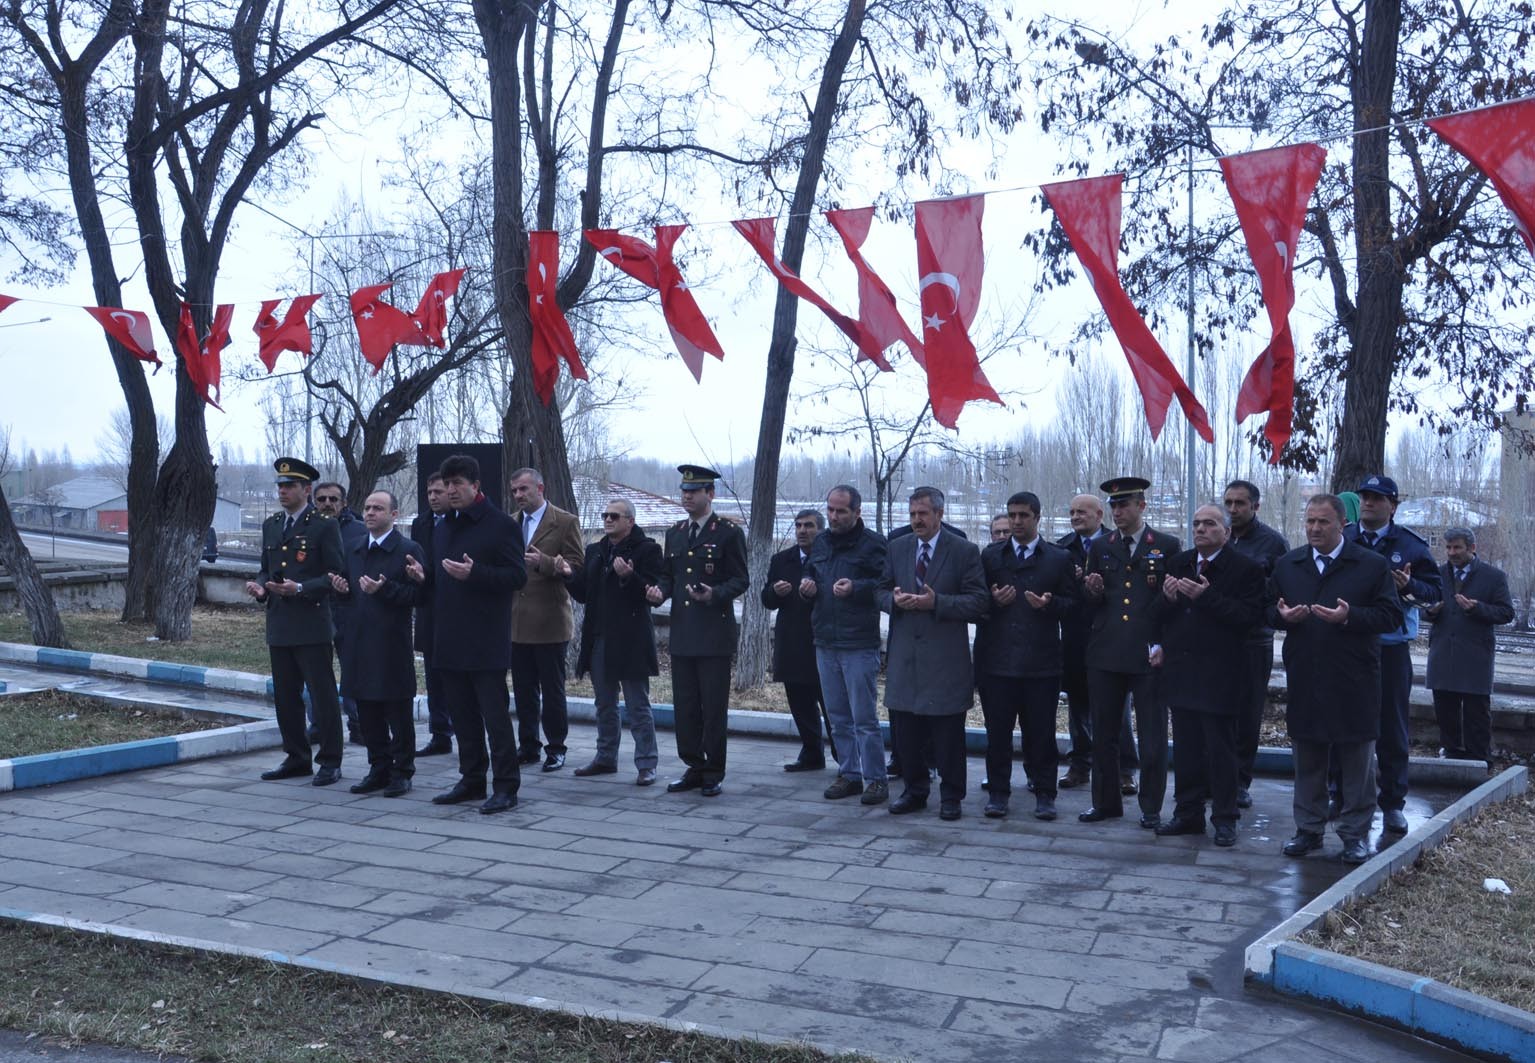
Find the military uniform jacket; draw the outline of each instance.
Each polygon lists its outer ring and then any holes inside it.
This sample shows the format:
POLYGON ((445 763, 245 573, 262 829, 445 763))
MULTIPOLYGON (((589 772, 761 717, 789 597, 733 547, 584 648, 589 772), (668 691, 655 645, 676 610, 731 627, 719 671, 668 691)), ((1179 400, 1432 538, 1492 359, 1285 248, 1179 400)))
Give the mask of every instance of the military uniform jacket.
POLYGON ((1426 683, 1430 689, 1472 694, 1491 695, 1494 674, 1495 644, 1494 626, 1510 623, 1515 617, 1506 575, 1497 568, 1475 559, 1469 564, 1464 582, 1456 584, 1453 567, 1447 562, 1441 568, 1441 580, 1446 592, 1444 602, 1432 608, 1426 683), (1469 610, 1463 609, 1455 599, 1457 592, 1478 603, 1469 610))
POLYGON ((260 585, 289 579, 302 585, 300 593, 290 598, 268 592, 264 598, 268 645, 283 646, 332 643, 335 633, 330 606, 332 592, 329 575, 345 570, 340 531, 335 521, 319 513, 313 506, 306 506, 285 535, 286 512, 279 511, 262 524, 262 565, 254 580, 260 585))
POLYGON ((1343 538, 1386 559, 1392 570, 1408 569, 1409 581, 1398 593, 1403 612, 1402 624, 1395 630, 1382 634, 1381 643, 1386 644, 1410 642, 1419 634, 1419 606, 1430 606, 1442 600, 1443 592, 1439 570, 1425 540, 1412 530, 1390 520, 1373 546, 1364 539, 1365 532, 1358 523, 1348 524, 1343 531, 1343 538))
POLYGON ((669 649, 672 656, 733 656, 737 645, 738 627, 732 603, 750 587, 744 532, 714 513, 703 522, 696 542, 689 546, 689 520, 680 521, 665 532, 663 573, 657 586, 671 603, 669 623, 669 649), (686 589, 689 585, 713 587, 712 601, 695 601, 686 589))
POLYGON ((1156 622, 1151 606, 1161 595, 1161 583, 1171 559, 1183 549, 1177 537, 1144 526, 1132 557, 1122 534, 1116 531, 1094 540, 1088 554, 1085 575, 1097 572, 1103 577, 1104 591, 1100 601, 1084 595, 1091 605, 1092 617, 1084 661, 1089 669, 1136 674, 1150 673, 1149 646, 1156 642, 1156 622))

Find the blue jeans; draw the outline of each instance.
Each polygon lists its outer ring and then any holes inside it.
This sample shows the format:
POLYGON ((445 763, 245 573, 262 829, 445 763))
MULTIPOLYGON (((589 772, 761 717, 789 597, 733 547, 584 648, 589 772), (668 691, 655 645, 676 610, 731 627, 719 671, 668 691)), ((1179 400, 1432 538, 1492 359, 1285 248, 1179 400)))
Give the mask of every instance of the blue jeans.
POLYGON ((618 696, 622 687, 624 707, 634 741, 634 761, 637 770, 655 769, 658 762, 658 745, 649 695, 649 677, 626 678, 616 681, 604 680, 604 639, 600 637, 594 641, 591 670, 598 731, 595 763, 616 767, 621 738, 620 715, 618 696))
POLYGON ((838 753, 839 775, 854 781, 883 782, 886 774, 885 747, 877 712, 877 678, 879 667, 879 652, 877 648, 842 650, 816 646, 816 655, 824 702, 838 753))

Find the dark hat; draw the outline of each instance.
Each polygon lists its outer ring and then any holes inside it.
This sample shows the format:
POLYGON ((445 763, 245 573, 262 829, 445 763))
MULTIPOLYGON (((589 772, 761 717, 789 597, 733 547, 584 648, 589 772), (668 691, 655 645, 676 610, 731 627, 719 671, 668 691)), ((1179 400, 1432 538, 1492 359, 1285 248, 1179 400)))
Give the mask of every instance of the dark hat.
POLYGON ((1361 482, 1359 486, 1355 489, 1357 494, 1372 493, 1384 496, 1396 503, 1399 499, 1398 487, 1394 479, 1381 475, 1372 475, 1361 482))
POLYGON ((318 480, 320 473, 311 465, 299 459, 291 457, 281 457, 274 462, 274 468, 277 473, 277 483, 312 483, 318 480))
POLYGON ((1151 482, 1141 477, 1123 476, 1104 481, 1100 486, 1100 490, 1112 501, 1142 493, 1151 487, 1151 482))
POLYGON ((721 474, 707 467, 686 464, 678 466, 678 470, 681 476, 680 490, 687 491, 705 489, 712 489, 715 481, 720 478, 721 474))

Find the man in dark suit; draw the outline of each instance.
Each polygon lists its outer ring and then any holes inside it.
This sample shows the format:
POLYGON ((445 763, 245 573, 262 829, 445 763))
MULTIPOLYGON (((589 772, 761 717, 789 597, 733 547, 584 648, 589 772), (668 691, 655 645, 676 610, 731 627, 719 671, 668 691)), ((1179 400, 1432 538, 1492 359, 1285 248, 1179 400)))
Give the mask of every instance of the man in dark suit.
POLYGON ((1424 609, 1433 622, 1430 632, 1426 684, 1432 692, 1444 755, 1454 758, 1484 760, 1491 764, 1491 722, 1490 705, 1496 648, 1493 627, 1512 622, 1515 614, 1505 573, 1477 559, 1475 534, 1466 527, 1449 527, 1444 534, 1447 561, 1441 568, 1441 582, 1448 592, 1445 600, 1424 609))
POLYGON ((445 460, 440 469, 451 513, 436 530, 432 554, 437 560, 431 571, 412 559, 406 563, 411 579, 429 584, 433 611, 433 662, 441 677, 459 745, 460 779, 451 789, 432 798, 434 804, 450 805, 485 798, 479 812, 490 815, 516 807, 520 775, 506 683, 510 660, 511 600, 527 581, 521 539, 516 523, 481 493, 479 464, 471 455, 454 455, 445 460), (487 799, 486 772, 491 774, 491 789, 487 799))
POLYGON ((1368 837, 1376 804, 1375 745, 1381 726, 1380 634, 1397 629, 1403 618, 1391 569, 1383 557, 1343 538, 1344 505, 1336 495, 1321 494, 1311 497, 1304 514, 1308 545, 1287 553, 1276 563, 1270 583, 1270 623, 1285 630, 1283 652, 1287 681, 1287 725, 1295 770, 1294 797, 1295 834, 1284 846, 1285 855, 1299 858, 1322 847, 1328 815, 1328 763, 1330 751, 1340 768, 1341 811, 1336 829, 1344 843, 1343 860, 1360 864, 1369 857, 1368 837))
POLYGON ((341 713, 332 664, 333 623, 328 602, 332 593, 330 574, 341 570, 343 563, 341 537, 334 521, 322 515, 309 503, 310 485, 319 477, 316 469, 299 459, 288 457, 275 461, 280 511, 262 523, 262 565, 255 578, 245 584, 246 593, 266 607, 266 636, 270 651, 276 714, 286 759, 276 768, 261 774, 267 781, 314 774, 313 786, 331 785, 339 780, 342 755, 341 713), (303 693, 307 687, 319 736, 319 753, 313 756, 305 722, 303 693))
POLYGON ((1139 798, 1141 828, 1154 829, 1160 825, 1160 810, 1165 795, 1167 767, 1167 711, 1158 698, 1149 656, 1154 640, 1153 603, 1157 600, 1168 561, 1182 550, 1177 538, 1144 525, 1146 479, 1123 476, 1100 485, 1109 500, 1116 532, 1093 542, 1082 584, 1093 615, 1086 653, 1093 724, 1093 806, 1078 816, 1085 823, 1123 816, 1122 791, 1117 773, 1120 758, 1119 737, 1127 694, 1133 700, 1141 766, 1139 798))
POLYGON ((1073 560, 1066 550, 1043 541, 1038 534, 1040 503, 1038 496, 1025 490, 1008 498, 1009 537, 986 546, 981 559, 991 601, 986 619, 977 625, 974 653, 977 682, 986 726, 989 797, 984 814, 990 818, 1006 817, 1011 792, 1012 734, 1016 724, 1021 732, 1026 775, 1035 794, 1035 819, 1054 820, 1058 759, 1055 725, 1060 686, 1061 655, 1060 622, 1077 601, 1077 587, 1073 560))
POLYGON ((726 736, 731 661, 739 635, 732 602, 749 587, 745 538, 740 528, 712 512, 718 472, 697 465, 679 465, 681 504, 689 516, 671 527, 665 537, 663 572, 659 584, 646 592, 653 606, 670 598, 669 645, 678 755, 687 767, 682 777, 668 785, 668 793, 699 789, 703 796, 719 796, 725 772, 726 736))
POLYGON ((945 499, 937 488, 920 487, 908 498, 912 533, 890 542, 876 598, 890 619, 884 704, 897 725, 892 727, 904 773, 905 792, 889 806, 891 814, 910 814, 926 807, 931 785, 923 751, 930 748, 940 777, 940 819, 958 820, 966 788, 965 715, 973 703, 974 679, 968 625, 984 618, 989 600, 979 552, 974 544, 940 528, 945 499))
MULTIPOLYGON (((313 504, 321 514, 335 521, 341 536, 343 554, 347 553, 357 542, 367 538, 368 533, 359 517, 346 503, 346 490, 339 482, 323 481, 313 485, 312 496, 313 504)), ((351 631, 351 610, 349 602, 339 597, 333 597, 330 602, 335 633, 333 643, 338 664, 344 655, 344 647, 351 631)), ((354 744, 364 744, 357 707, 353 698, 343 692, 341 699, 341 706, 348 732, 348 741, 354 744)))
POLYGON ((1158 644, 1152 663, 1160 667, 1160 694, 1171 711, 1176 764, 1174 814, 1157 829, 1158 836, 1204 834, 1207 800, 1216 846, 1234 846, 1237 837, 1239 760, 1236 743, 1238 713, 1244 708, 1249 672, 1244 649, 1252 631, 1261 625, 1265 611, 1266 576, 1262 565, 1229 547, 1228 514, 1218 505, 1204 505, 1194 512, 1192 526, 1194 547, 1170 559, 1160 598, 1153 606, 1158 622, 1158 644))
POLYGON ((775 612, 773 661, 773 677, 782 684, 802 746, 795 760, 782 766, 786 772, 795 772, 825 769, 821 720, 824 709, 811 622, 814 601, 800 596, 799 589, 808 572, 809 552, 825 521, 815 509, 804 509, 795 516, 795 545, 772 555, 760 598, 764 608, 775 612))
MULTIPOLYGON (((417 757, 447 754, 452 752, 452 721, 441 687, 441 682, 432 661, 433 634, 431 596, 423 593, 419 598, 415 614, 414 648, 422 654, 423 670, 427 689, 429 741, 415 751, 417 757)), ((434 471, 428 475, 425 491, 428 509, 415 517, 411 526, 411 538, 424 553, 423 565, 428 570, 435 570, 438 559, 431 554, 436 528, 446 517, 447 507, 445 490, 440 472, 434 471)))
MULTIPOLYGON (((1243 652, 1248 662, 1248 685, 1237 720, 1237 748, 1239 767, 1238 808, 1251 807, 1249 794, 1273 664, 1274 631, 1265 624, 1261 624, 1251 632, 1243 652)), ((1288 552, 1289 546, 1283 535, 1259 519, 1261 493, 1257 485, 1245 480, 1233 480, 1226 487, 1222 501, 1230 523, 1229 548, 1261 564, 1266 581, 1279 557, 1288 552)))
POLYGON ((411 617, 421 587, 406 575, 407 557, 421 564, 425 556, 418 545, 393 530, 398 506, 391 492, 377 490, 364 501, 362 521, 366 534, 346 551, 345 574, 332 574, 332 587, 338 599, 349 599, 353 626, 343 646, 341 691, 355 700, 368 757, 369 773, 350 790, 358 795, 381 791, 385 797, 398 797, 410 792, 414 770, 415 735, 412 710, 416 689, 411 617))

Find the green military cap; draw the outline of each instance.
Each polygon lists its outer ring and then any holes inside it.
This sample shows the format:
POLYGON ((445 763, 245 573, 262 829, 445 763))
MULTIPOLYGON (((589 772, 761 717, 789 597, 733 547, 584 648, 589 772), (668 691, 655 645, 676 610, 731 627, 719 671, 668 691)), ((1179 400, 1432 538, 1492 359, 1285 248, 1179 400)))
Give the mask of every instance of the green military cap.
POLYGON ((299 459, 291 457, 281 457, 274 462, 274 468, 277 473, 277 483, 312 483, 318 480, 321 473, 311 465, 299 459))
POLYGON ((1123 476, 1105 481, 1100 485, 1100 489, 1110 501, 1127 498, 1143 493, 1151 487, 1151 482, 1141 477, 1129 476, 1123 476))
POLYGON ((690 491, 704 489, 712 489, 715 481, 721 477, 719 473, 709 468, 697 465, 684 464, 677 467, 681 476, 680 491, 690 491))

